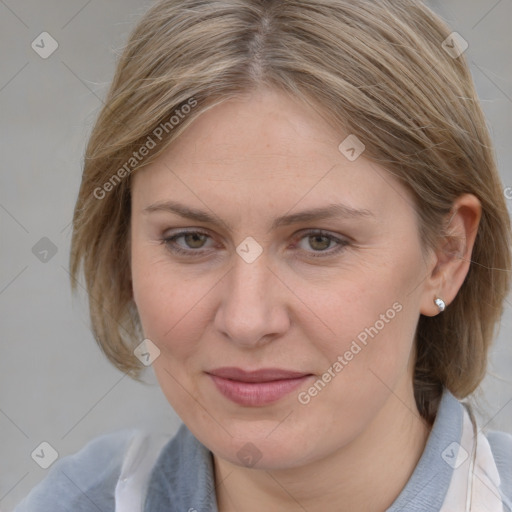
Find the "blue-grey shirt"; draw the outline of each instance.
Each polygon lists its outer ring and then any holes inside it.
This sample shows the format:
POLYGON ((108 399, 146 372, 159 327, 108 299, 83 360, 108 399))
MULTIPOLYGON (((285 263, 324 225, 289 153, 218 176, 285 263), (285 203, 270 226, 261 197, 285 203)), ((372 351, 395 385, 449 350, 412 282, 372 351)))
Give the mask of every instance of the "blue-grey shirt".
MULTIPOLYGON (((14 512, 115 512, 115 489, 126 450, 134 436, 141 432, 133 429, 126 429, 98 437, 86 445, 80 452, 64 458, 53 465, 47 477, 31 491, 27 497, 17 506, 14 512)), ((199 512, 217 512, 212 453, 195 438, 185 425, 181 425, 177 433, 163 448, 152 470, 144 508, 144 512, 186 512, 193 509, 199 512)), ((423 453, 412 475, 400 494, 386 512, 438 512, 445 498, 454 469, 442 458, 442 453, 454 442, 461 442, 464 407, 450 392, 445 391, 441 400, 436 418, 423 453)), ((489 432, 486 436, 489 442, 500 477, 504 512, 512 512, 512 435, 501 432, 489 432)))

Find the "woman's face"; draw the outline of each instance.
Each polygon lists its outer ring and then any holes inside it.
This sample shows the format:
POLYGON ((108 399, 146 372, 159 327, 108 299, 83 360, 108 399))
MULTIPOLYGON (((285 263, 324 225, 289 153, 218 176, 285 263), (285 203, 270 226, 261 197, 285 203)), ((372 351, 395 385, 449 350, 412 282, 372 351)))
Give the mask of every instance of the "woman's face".
POLYGON ((386 171, 367 160, 351 137, 340 146, 349 134, 334 130, 313 110, 281 93, 262 90, 217 106, 201 115, 155 162, 135 173, 132 193, 131 242, 133 293, 145 334, 161 351, 152 365, 166 398, 195 436, 218 456, 235 464, 271 468, 294 467, 323 458, 348 445, 390 416, 390 407, 415 407, 412 392, 413 344, 416 325, 428 291, 424 283, 432 264, 422 253, 411 194, 386 171), (328 214, 313 214, 328 209, 328 214))

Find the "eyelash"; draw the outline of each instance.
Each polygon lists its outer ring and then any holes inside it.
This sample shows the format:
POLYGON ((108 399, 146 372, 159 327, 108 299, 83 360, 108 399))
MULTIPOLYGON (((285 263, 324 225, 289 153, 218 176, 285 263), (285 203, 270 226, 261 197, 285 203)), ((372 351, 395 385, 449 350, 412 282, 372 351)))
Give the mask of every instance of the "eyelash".
MULTIPOLYGON (((337 243, 338 247, 334 250, 314 251, 310 253, 312 257, 318 258, 319 257, 326 257, 335 255, 342 251, 345 247, 349 245, 349 242, 341 239, 321 230, 310 230, 303 234, 299 239, 299 241, 305 238, 315 236, 321 236, 337 243)), ((193 250, 194 249, 187 250, 175 245, 170 245, 175 243, 176 239, 191 234, 198 234, 210 237, 207 233, 197 230, 192 230, 190 231, 181 231, 169 237, 165 237, 161 239, 161 243, 170 251, 176 254, 192 256, 190 255, 201 256, 201 249, 193 250)))

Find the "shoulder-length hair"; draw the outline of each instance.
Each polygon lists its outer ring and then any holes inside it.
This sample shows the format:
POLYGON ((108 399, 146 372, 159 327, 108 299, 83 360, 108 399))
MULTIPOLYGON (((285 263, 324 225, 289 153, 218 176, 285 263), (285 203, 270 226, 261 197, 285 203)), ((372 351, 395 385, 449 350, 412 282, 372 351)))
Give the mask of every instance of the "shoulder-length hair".
POLYGON ((365 157, 383 166, 413 192, 423 249, 435 248, 445 233, 443 220, 458 196, 470 192, 479 198, 483 211, 467 276, 457 295, 444 313, 434 317, 420 316, 416 334, 415 398, 422 416, 432 419, 444 386, 460 399, 474 391, 485 375, 488 350, 500 318, 509 285, 510 264, 510 222, 490 137, 459 38, 422 2, 411 0, 165 0, 157 2, 136 25, 119 61, 111 87, 87 145, 82 180, 74 214, 70 266, 73 290, 82 268, 87 289, 94 336, 109 360, 119 369, 138 379, 141 367, 132 350, 143 339, 140 322, 132 296, 129 241, 131 173, 153 161, 184 129, 208 108, 262 85, 273 87, 314 105, 321 115, 345 132, 355 135, 366 144, 365 157))

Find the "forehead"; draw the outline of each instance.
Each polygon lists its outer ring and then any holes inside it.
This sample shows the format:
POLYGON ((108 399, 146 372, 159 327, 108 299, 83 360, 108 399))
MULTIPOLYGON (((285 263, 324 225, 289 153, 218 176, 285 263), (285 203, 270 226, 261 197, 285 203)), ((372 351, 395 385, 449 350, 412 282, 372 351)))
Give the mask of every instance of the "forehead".
MULTIPOLYGON (((347 158, 346 144, 339 145, 350 135, 332 127, 311 107, 283 93, 270 90, 263 90, 224 102, 204 112, 150 165, 135 172, 133 184, 134 200, 138 207, 179 198, 198 207, 203 207, 209 203, 227 209, 230 205, 233 215, 241 209, 254 211, 255 215, 268 211, 312 208, 327 204, 342 203, 349 208, 372 210, 381 214, 387 210, 396 209, 398 197, 406 210, 412 208, 412 199, 405 188, 384 169, 364 157, 364 152, 357 159, 347 158)), ((359 153, 361 142, 351 136, 348 141, 359 153)))

